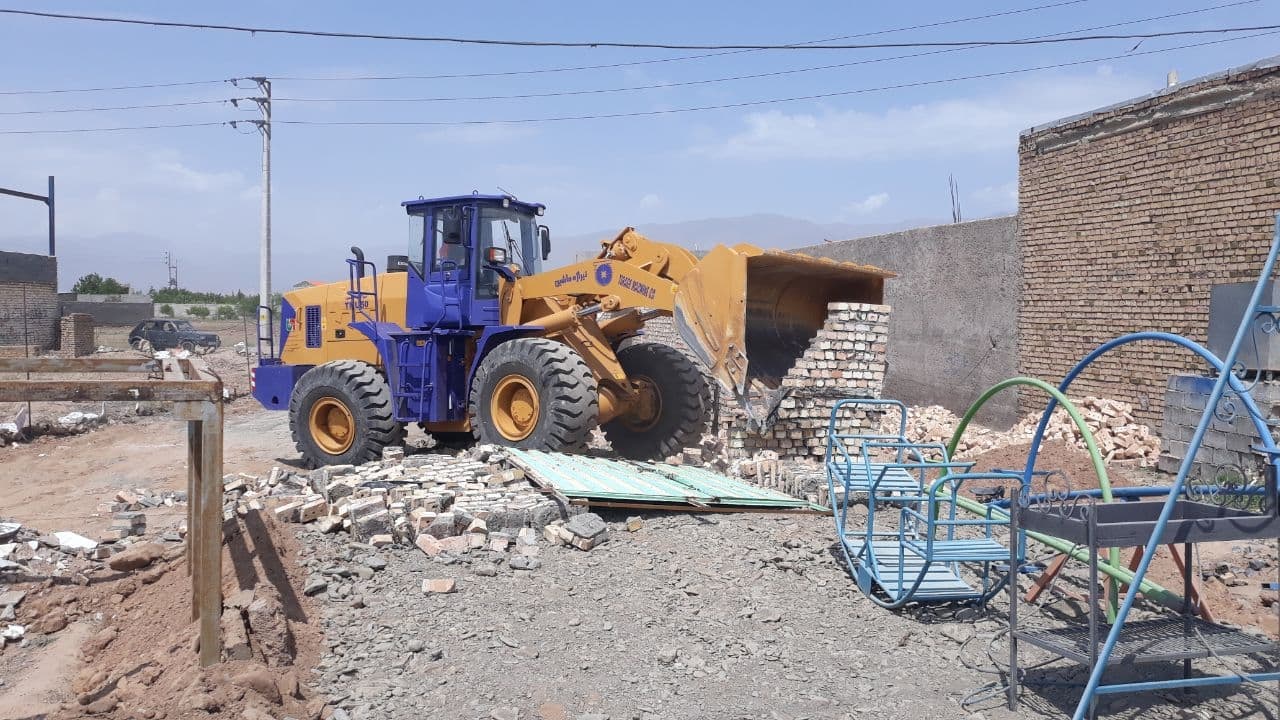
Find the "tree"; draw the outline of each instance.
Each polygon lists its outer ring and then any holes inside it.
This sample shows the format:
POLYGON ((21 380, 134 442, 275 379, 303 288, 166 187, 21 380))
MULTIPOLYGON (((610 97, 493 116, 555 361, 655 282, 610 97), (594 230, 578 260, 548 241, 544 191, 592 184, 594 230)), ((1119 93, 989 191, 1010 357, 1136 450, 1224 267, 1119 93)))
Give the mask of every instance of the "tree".
POLYGON ((114 278, 108 277, 104 278, 97 273, 90 273, 81 277, 72 288, 72 292, 79 294, 101 294, 105 295, 126 294, 130 291, 129 286, 120 282, 114 278))
POLYGON ((220 305, 217 309, 215 317, 220 320, 233 320, 238 318, 239 316, 235 308, 229 305, 220 305))
POLYGON ((202 318, 209 318, 210 312, 208 308, 202 305, 197 305, 188 308, 187 313, 192 316, 202 318))
POLYGON ((174 310, 172 306, 168 304, 162 304, 158 310, 160 314, 166 317, 174 317, 174 310))

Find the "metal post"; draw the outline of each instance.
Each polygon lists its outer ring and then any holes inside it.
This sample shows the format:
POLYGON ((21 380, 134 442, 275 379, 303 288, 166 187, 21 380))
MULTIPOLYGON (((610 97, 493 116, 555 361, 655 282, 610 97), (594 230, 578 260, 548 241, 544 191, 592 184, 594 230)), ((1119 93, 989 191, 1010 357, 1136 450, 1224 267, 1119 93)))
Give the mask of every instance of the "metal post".
POLYGON ((1008 617, 1009 627, 1009 676, 1007 688, 1007 706, 1010 711, 1016 711, 1018 702, 1019 669, 1018 664, 1018 605, 1019 601, 1018 582, 1020 567, 1020 558, 1018 537, 1021 519, 1020 510, 1021 488, 1016 486, 1012 489, 1009 516, 1010 556, 1009 607, 1008 617))
POLYGON ((51 175, 48 178, 48 188, 45 202, 46 202, 48 213, 48 256, 56 256, 55 247, 55 177, 51 175))

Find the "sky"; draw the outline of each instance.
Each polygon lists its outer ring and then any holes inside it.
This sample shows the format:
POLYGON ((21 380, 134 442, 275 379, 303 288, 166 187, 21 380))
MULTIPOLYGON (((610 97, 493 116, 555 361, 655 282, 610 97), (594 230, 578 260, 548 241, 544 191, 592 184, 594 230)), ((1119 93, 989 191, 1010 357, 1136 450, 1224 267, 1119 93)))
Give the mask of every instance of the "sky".
MULTIPOLYGON (((165 251, 174 254, 182 286, 197 290, 257 289, 261 214, 261 140, 250 124, 87 133, 11 134, 15 130, 83 129, 253 120, 252 102, 236 107, 223 100, 256 96, 252 83, 224 79, 263 75, 273 79, 273 284, 344 277, 348 247, 361 244, 374 259, 405 248, 409 225, 399 203, 412 198, 505 190, 546 206, 553 237, 627 226, 773 213, 819 223, 882 224, 951 216, 947 176, 955 175, 965 218, 1016 212, 1018 133, 1024 129, 1161 89, 1172 70, 1184 81, 1278 54, 1280 33, 1146 55, 1142 53, 1256 33, 996 47, 749 51, 502 47, 283 36, 133 26, 0 15, 0 179, 0 187, 43 193, 47 175, 57 175, 60 284, 66 290, 82 272, 99 271, 143 289, 166 283, 165 251), (103 92, 26 92, 200 81, 204 84, 103 92), (639 116, 469 125, 461 122, 627 114, 639 116), (56 113, 47 110, 213 102, 179 107, 56 113), (374 75, 486 75, 406 80, 355 80, 374 75), (293 124, 364 121, 441 124, 361 126, 293 124)), ((1057 33, 1127 33, 1280 24, 1280 2, 1060 0, 884 3, 668 2, 485 3, 357 2, 299 1, 203 3, 0 0, 0 7, 148 19, 345 31, 531 40, 656 42, 694 44, 788 44, 853 35, 845 43, 1018 39, 1057 33)), ((45 252, 46 212, 40 203, 0 196, 0 250, 45 252)))

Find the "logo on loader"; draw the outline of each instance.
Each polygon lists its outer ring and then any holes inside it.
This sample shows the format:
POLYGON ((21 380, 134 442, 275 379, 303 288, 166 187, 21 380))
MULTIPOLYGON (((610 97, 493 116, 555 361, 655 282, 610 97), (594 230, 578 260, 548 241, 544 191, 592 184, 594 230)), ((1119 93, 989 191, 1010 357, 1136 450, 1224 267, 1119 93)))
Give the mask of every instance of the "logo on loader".
POLYGON ((595 271, 595 277, 596 281, 599 285, 606 286, 612 282, 613 276, 612 266, 606 263, 598 266, 595 271))

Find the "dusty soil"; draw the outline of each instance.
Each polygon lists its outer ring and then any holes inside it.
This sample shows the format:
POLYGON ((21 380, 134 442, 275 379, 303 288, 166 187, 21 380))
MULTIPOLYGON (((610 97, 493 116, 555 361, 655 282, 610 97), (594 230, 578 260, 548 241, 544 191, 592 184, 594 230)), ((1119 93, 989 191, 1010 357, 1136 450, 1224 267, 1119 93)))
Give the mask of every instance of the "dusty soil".
MULTIPOLYGON (((108 527, 111 515, 97 510, 98 504, 111 501, 118 490, 142 487, 154 490, 186 490, 186 424, 166 414, 135 419, 128 423, 111 424, 76 437, 42 437, 31 443, 0 448, 0 463, 5 477, 13 481, 0 483, 0 506, 5 514, 30 525, 52 530, 72 530, 90 535, 108 527)), ((261 473, 273 464, 297 461, 286 414, 264 411, 249 398, 228 405, 224 425, 224 473, 242 472, 261 473)), ((185 506, 151 510, 148 524, 157 528, 185 517, 185 506)))
POLYGON ((10 648, 0 656, 0 718, 72 718, 90 715, 112 718, 239 718, 246 707, 255 706, 271 715, 312 716, 306 705, 316 692, 307 685, 322 644, 309 599, 303 596, 296 563, 297 545, 291 533, 282 533, 265 517, 256 515, 231 524, 223 559, 223 597, 263 597, 278 617, 279 628, 256 627, 255 656, 198 671, 196 625, 191 619, 189 582, 182 545, 175 546, 154 566, 127 573, 104 569, 89 574, 85 586, 36 577, 10 586, 29 595, 17 608, 17 622, 31 627, 36 635, 28 648, 10 648), (281 682, 280 700, 255 690, 243 677, 256 671, 281 682), (52 614, 66 617, 71 624, 50 634, 41 634, 42 623, 52 614), (269 652, 276 645, 285 652, 269 652))
MULTIPOLYGON (((315 717, 322 696, 334 704, 325 717, 543 718, 881 718, 1062 716, 1074 707, 1074 690, 1028 689, 1019 715, 1008 712, 995 692, 1001 680, 1006 604, 1002 596, 985 612, 951 608, 890 613, 864 599, 844 569, 829 518, 816 516, 649 514, 638 533, 624 530, 625 515, 608 515, 611 539, 589 553, 541 542, 538 567, 515 571, 504 553, 482 551, 454 560, 431 559, 414 547, 370 548, 342 535, 320 535, 308 526, 274 526, 260 519, 240 526, 226 548, 224 591, 230 603, 247 588, 278 603, 284 624, 265 638, 287 638, 292 665, 267 665, 267 654, 197 673, 184 560, 174 557, 146 584, 139 573, 92 575, 83 587, 63 578, 35 583, 18 611, 22 623, 61 608, 69 627, 0 654, 0 717, 73 717, 92 707, 114 718, 210 718, 315 717), (291 693, 291 675, 304 689, 276 706, 244 678, 263 667, 291 693), (455 578, 456 593, 424 595, 423 579, 455 578), (319 576, 329 585, 312 599, 301 590, 319 576), (109 626, 116 637, 94 652, 109 626)), ((94 508, 122 487, 185 488, 185 450, 182 423, 157 415, 79 435, 0 450, 5 474, 30 481, 0 484, 0 506, 9 515, 46 530, 71 529, 89 533, 108 522, 94 508)), ((296 460, 285 417, 244 401, 228 406, 226 471, 260 475, 296 460)), ((1248 687, 1198 695, 1194 711, 1206 717, 1252 717, 1263 707, 1276 714, 1274 689, 1248 687)), ((1256 589, 1210 584, 1204 591, 1222 620, 1275 628, 1275 616, 1248 594, 1256 589)), ((1115 698, 1102 706, 1111 718, 1186 717, 1180 694, 1115 698)), ((1051 595, 1028 616, 1048 623, 1080 615, 1081 567, 1066 572, 1066 593, 1051 595)), ((1074 477, 1092 477, 1086 457, 1066 446, 1046 448, 1042 467, 1067 467, 1074 477)), ((1081 682, 1081 669, 1060 662, 1036 672, 1043 680, 1081 682)), ((1026 450, 1006 449, 980 458, 988 466, 1016 467, 1026 450)), ((1112 469, 1116 483, 1148 484, 1145 471, 1116 464, 1112 469)), ((186 512, 179 508, 148 510, 154 531, 186 512)), ((1206 547, 1199 564, 1206 565, 1246 552, 1206 547)), ((1248 665, 1209 659, 1197 666, 1215 672, 1248 665)), ((1165 559, 1157 559, 1153 578, 1173 577, 1165 559)), ((1026 664, 1046 659, 1030 650, 1026 664)))

